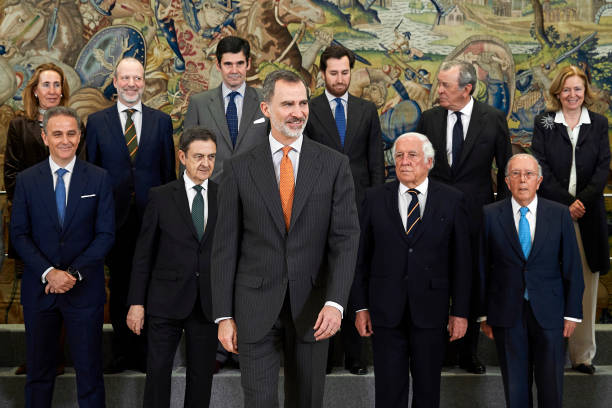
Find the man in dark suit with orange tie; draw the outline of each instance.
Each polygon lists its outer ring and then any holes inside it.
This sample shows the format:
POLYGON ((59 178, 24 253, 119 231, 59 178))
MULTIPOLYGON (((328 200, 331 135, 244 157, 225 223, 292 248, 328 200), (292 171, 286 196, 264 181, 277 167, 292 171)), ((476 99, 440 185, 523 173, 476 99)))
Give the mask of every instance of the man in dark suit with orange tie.
MULTIPOLYGON (((338 45, 332 45, 324 50, 320 58, 320 71, 325 82, 325 92, 310 101, 310 114, 305 132, 308 137, 348 156, 355 188, 357 208, 359 213, 366 188, 382 184, 384 180, 384 163, 380 124, 377 110, 373 103, 349 94, 348 90, 355 58, 354 54, 346 48, 338 45)), ((367 368, 362 355, 362 341, 353 324, 355 312, 349 309, 347 319, 343 319, 341 334, 345 357, 345 368, 355 375, 367 375, 367 368)), ((327 359, 330 368, 333 355, 333 341, 330 341, 330 354, 327 359)))
POLYGON ((538 407, 562 408, 565 355, 564 337, 570 337, 582 316, 582 296, 584 288, 581 261, 572 221, 568 207, 539 197, 536 193, 542 181, 542 170, 535 157, 525 154, 517 154, 509 160, 505 173, 508 186, 512 197, 484 207, 484 219, 480 242, 479 279, 480 314, 481 328, 486 335, 495 341, 503 379, 507 408, 533 408, 532 381, 536 378, 538 407))
POLYGON ((191 128, 184 131, 179 143, 179 159, 186 168, 182 178, 151 189, 134 257, 128 302, 131 306, 127 316, 127 326, 139 336, 143 330, 146 312, 148 337, 147 372, 144 396, 144 407, 169 407, 172 364, 179 341, 184 330, 187 356, 185 407, 209 407, 217 339, 217 328, 212 319, 211 305, 210 256, 217 214, 217 185, 208 179, 214 170, 216 148, 215 135, 203 128, 191 128))
POLYGON ((113 360, 106 373, 116 373, 131 368, 145 372, 146 356, 146 338, 132 333, 124 322, 129 308, 126 303, 133 256, 149 189, 176 179, 175 158, 172 122, 167 114, 144 105, 141 100, 145 86, 144 69, 139 60, 132 58, 125 58, 117 64, 113 79, 118 98, 117 104, 89 116, 86 129, 87 139, 87 157, 89 161, 106 169, 111 177, 116 209, 116 241, 106 260, 110 273, 109 287, 110 293, 109 306, 110 318, 113 325, 113 360))
POLYGON ((471 255, 469 241, 469 219, 463 192, 427 177, 433 164, 434 150, 426 136, 416 133, 406 133, 396 139, 393 150, 398 180, 367 190, 361 214, 361 238, 356 273, 351 295, 351 306, 356 312, 355 324, 361 336, 372 336, 375 377, 375 394, 376 406, 382 408, 408 407, 410 376, 413 382, 413 407, 439 407, 441 373, 446 337, 454 341, 464 336, 467 327, 470 296, 471 255))
POLYGON ((105 296, 104 258, 114 242, 114 214, 110 178, 105 170, 75 158, 81 135, 80 119, 74 110, 66 107, 55 107, 46 111, 43 121, 42 138, 50 153, 49 159, 26 169, 18 175, 14 197, 10 228, 12 241, 25 266, 23 277, 21 300, 23 306, 26 335, 27 376, 25 390, 25 407, 51 407, 57 362, 57 352, 62 322, 65 326, 67 339, 76 373, 78 405, 82 408, 90 407, 101 408, 105 406, 105 397, 102 366, 102 332, 105 296))

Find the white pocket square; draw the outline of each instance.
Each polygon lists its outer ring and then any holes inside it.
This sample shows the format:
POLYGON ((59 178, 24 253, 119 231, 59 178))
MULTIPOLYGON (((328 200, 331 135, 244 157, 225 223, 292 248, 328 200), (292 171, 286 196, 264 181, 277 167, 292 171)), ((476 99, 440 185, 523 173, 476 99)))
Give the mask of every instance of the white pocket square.
POLYGON ((263 118, 256 119, 253 123, 253 124, 257 124, 265 122, 265 118, 261 117, 263 118))
POLYGON ((88 194, 86 195, 82 195, 81 198, 89 198, 94 197, 97 195, 95 194, 88 194))

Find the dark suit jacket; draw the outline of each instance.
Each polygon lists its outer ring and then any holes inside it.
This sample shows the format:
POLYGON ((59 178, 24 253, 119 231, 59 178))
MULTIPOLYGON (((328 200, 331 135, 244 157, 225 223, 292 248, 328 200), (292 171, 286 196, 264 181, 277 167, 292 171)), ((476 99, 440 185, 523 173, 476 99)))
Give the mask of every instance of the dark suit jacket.
POLYGON ((542 168, 543 180, 539 190, 541 196, 568 206, 578 199, 586 206, 586 213, 578 221, 587 261, 591 270, 595 272, 599 271, 602 275, 607 273, 610 265, 609 258, 608 229, 603 193, 609 175, 610 153, 608 134, 608 121, 604 116, 588 111, 592 123, 581 125, 578 137, 575 154, 577 181, 576 197, 572 197, 568 192, 569 180, 572 158, 572 146, 565 126, 554 122, 555 112, 548 112, 537 116, 535 120, 532 149, 542 168))
POLYGON ((384 163, 380 123, 376 108, 373 103, 348 94, 346 133, 344 147, 341 144, 335 121, 326 94, 324 93, 310 101, 310 113, 305 132, 308 137, 348 156, 355 186, 358 208, 363 199, 366 188, 384 183, 384 163))
POLYGON ((537 321, 542 328, 549 329, 562 328, 564 317, 582 318, 582 297, 584 286, 581 263, 571 218, 567 207, 539 197, 537 208, 535 234, 529 257, 525 259, 520 243, 512 211, 510 198, 488 205, 484 207, 484 223, 480 241, 480 258, 479 262, 480 278, 480 316, 487 316, 487 323, 492 326, 509 328, 518 324, 522 313, 524 289, 528 289, 530 306, 537 321))
POLYGON ((232 144, 226 118, 221 85, 216 88, 200 93, 191 96, 184 122, 184 128, 199 126, 206 128, 216 135, 217 143, 217 150, 214 170, 211 179, 218 183, 221 179, 225 161, 236 154, 242 153, 267 140, 268 132, 268 121, 260 110, 261 97, 255 88, 247 86, 245 90, 241 119, 235 147, 232 144))
POLYGON ((116 105, 95 113, 89 116, 86 129, 87 137, 87 153, 88 161, 106 169, 110 173, 113 188, 116 210, 116 223, 118 229, 124 223, 128 216, 132 195, 140 217, 144 214, 149 189, 176 179, 175 158, 172 124, 170 117, 161 111, 147 107, 143 103, 142 108, 142 126, 138 149, 133 163, 130 158, 118 111, 116 105))
POLYGON ((208 181, 208 217, 205 231, 201 241, 198 238, 192 219, 183 177, 164 185, 151 189, 149 202, 146 209, 133 261, 128 303, 132 305, 145 305, 147 314, 170 319, 184 319, 192 312, 198 293, 204 315, 211 321, 210 254, 213 240, 217 211, 217 186, 214 182, 208 181))
POLYGON ((504 174, 505 166, 512 153, 508 128, 505 116, 502 112, 484 103, 475 101, 466 137, 462 148, 461 159, 458 166, 454 172, 449 165, 446 151, 447 139, 446 133, 447 115, 447 109, 438 106, 423 112, 416 131, 425 135, 429 138, 435 150, 435 159, 434 166, 429 174, 430 178, 453 186, 465 193, 471 222, 470 229, 472 235, 476 240, 481 224, 482 206, 494 201, 493 186, 491 174, 492 163, 494 158, 499 170, 497 176, 498 199, 504 197, 507 193, 504 174))
POLYGON ((289 232, 285 227, 278 184, 276 180, 269 143, 265 142, 252 150, 227 161, 223 179, 219 190, 218 205, 217 238, 213 244, 212 264, 213 318, 233 316, 237 324, 238 336, 241 341, 248 343, 256 342, 266 335, 278 318, 288 289, 293 318, 298 336, 307 341, 314 341, 313 328, 318 314, 326 301, 333 301, 344 306, 347 300, 354 273, 358 243, 359 227, 352 179, 347 157, 304 137, 301 149, 289 232))
POLYGON ((406 236, 398 208, 398 181, 369 189, 366 193, 361 218, 362 228, 357 269, 351 297, 353 310, 369 309, 373 325, 385 327, 397 327, 400 323, 408 305, 413 324, 422 328, 444 327, 448 321, 449 309, 452 316, 467 317, 469 309, 471 265, 468 221, 463 193, 453 188, 430 179, 422 222, 410 239, 406 236))
POLYGON ((58 295, 75 307, 83 306, 102 305, 105 301, 104 258, 114 242, 114 217, 112 195, 110 180, 106 171, 77 158, 68 190, 68 198, 63 229, 59 224, 51 171, 49 161, 44 161, 23 171, 18 175, 13 204, 10 232, 13 243, 25 266, 23 277, 21 301, 24 306, 44 309, 53 305, 58 295), (44 294, 44 286, 41 281, 41 274, 50 267, 66 270, 70 266, 78 270, 84 278, 65 294, 44 294))

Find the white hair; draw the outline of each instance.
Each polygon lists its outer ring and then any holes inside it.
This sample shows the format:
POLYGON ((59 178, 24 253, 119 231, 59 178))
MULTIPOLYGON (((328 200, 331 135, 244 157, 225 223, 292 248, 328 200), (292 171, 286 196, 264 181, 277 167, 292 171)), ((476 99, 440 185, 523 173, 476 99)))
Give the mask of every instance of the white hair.
POLYGON ((395 158, 396 146, 399 141, 403 139, 414 138, 422 142, 422 150, 424 157, 426 161, 432 158, 432 166, 433 168, 433 163, 435 152, 434 148, 429 139, 425 135, 415 132, 409 132, 401 135, 396 139, 394 143, 392 148, 392 152, 393 158, 395 158))

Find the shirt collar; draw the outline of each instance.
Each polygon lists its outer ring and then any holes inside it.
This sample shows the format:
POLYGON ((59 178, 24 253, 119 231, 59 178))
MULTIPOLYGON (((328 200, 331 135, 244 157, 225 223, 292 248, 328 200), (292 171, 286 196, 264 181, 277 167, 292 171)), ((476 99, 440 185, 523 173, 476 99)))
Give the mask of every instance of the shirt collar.
MULTIPOLYGON (((223 98, 227 98, 231 92, 235 91, 233 90, 226 86, 224 82, 223 81, 221 85, 223 98)), ((244 95, 246 88, 246 82, 243 82, 241 86, 238 89, 234 90, 239 93, 241 97, 244 97, 244 95)))
MULTIPOLYGON (((335 96, 330 93, 329 93, 327 89, 324 90, 325 94, 328 100, 328 102, 335 100, 336 96, 335 96)), ((348 103, 348 89, 340 98, 346 103, 348 103)))
MULTIPOLYGON (((269 140, 271 151, 272 155, 273 154, 282 149, 285 145, 284 145, 274 138, 270 132, 269 136, 269 140)), ((300 153, 303 141, 303 135, 301 135, 297 138, 296 138, 294 142, 289 145, 289 146, 299 154, 300 153)))
MULTIPOLYGON (((584 124, 589 124, 591 123, 587 108, 583 106, 581 110, 581 114, 578 122, 576 126, 576 127, 581 125, 584 124)), ((560 110, 556 112, 554 122, 557 123, 562 124, 567 127, 568 127, 567 122, 566 124, 565 118, 561 110, 560 110)))
POLYGON ((63 168, 67 170, 70 173, 72 173, 76 161, 76 157, 75 155, 72 159, 66 166, 62 167, 55 163, 51 157, 50 155, 49 157, 49 161, 52 174, 56 174, 55 173, 59 168, 63 168))
MULTIPOLYGON (((193 188, 196 184, 196 183, 192 181, 185 171, 183 173, 183 177, 185 185, 186 191, 188 191, 193 188)), ((207 190, 208 180, 207 178, 203 183, 199 184, 204 188, 202 189, 207 190)))
MULTIPOLYGON (((471 117, 471 116, 473 109, 474 103, 474 99, 470 96, 470 98, 468 102, 463 108, 458 111, 462 113, 462 116, 469 117, 467 118, 471 117)), ((451 110, 448 110, 448 116, 453 115, 455 111, 451 110)))
POLYGON ((142 113, 142 101, 139 101, 134 105, 130 107, 125 105, 118 100, 117 102, 117 106, 118 110, 120 113, 125 111, 127 109, 134 109, 139 112, 142 113))
MULTIPOLYGON (((415 187, 415 189, 419 191, 419 194, 423 194, 424 196, 427 192, 428 186, 428 177, 426 177, 424 181, 422 183, 415 187)), ((405 194, 409 188, 400 182, 399 185, 399 193, 401 194, 405 194)))
MULTIPOLYGON (((527 207, 531 213, 535 215, 536 214, 538 198, 537 193, 536 195, 532 201, 527 205, 527 207)), ((514 214, 518 213, 521 207, 522 207, 512 196, 511 201, 513 214, 514 214)))

